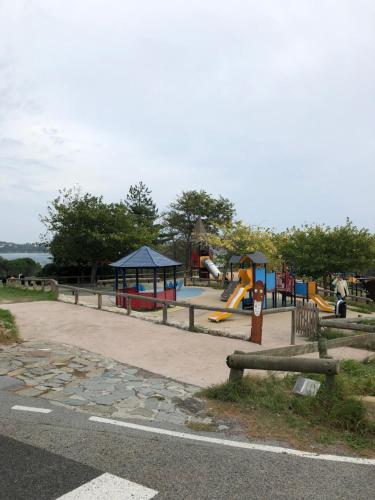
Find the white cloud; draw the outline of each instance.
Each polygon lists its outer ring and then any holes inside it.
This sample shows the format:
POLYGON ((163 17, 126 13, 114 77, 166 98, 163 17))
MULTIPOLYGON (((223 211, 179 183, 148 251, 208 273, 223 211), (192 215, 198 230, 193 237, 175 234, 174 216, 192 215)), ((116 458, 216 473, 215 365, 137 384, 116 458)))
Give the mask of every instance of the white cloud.
POLYGON ((179 0, 141 1, 65 0, 16 2, 4 0, 0 3, 0 206, 0 223, 11 207, 14 221, 2 225, 1 239, 36 239, 41 228, 35 210, 41 211, 60 188, 78 183, 86 190, 104 194, 108 200, 124 196, 130 184, 141 179, 151 187, 158 205, 164 208, 180 190, 200 188, 230 197, 236 204, 240 216, 250 223, 262 222, 279 227, 311 221, 341 223, 349 215, 358 224, 375 228, 372 215, 363 200, 370 199, 374 185, 375 145, 373 135, 375 108, 374 98, 375 4, 370 1, 247 1, 183 2, 179 0))

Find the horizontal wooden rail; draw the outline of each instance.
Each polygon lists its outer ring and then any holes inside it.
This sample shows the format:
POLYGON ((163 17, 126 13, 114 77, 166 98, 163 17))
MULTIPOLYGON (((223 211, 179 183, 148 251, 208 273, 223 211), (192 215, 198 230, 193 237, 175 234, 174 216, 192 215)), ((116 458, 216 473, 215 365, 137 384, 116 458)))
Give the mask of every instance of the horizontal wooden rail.
MULTIPOLYGON (((361 300, 369 303, 373 303, 373 301, 371 298, 364 296, 360 295, 356 295, 348 294, 350 295, 346 296, 355 301, 361 301, 361 300)), ((323 292, 324 294, 333 295, 331 296, 335 295, 334 291, 320 287, 317 287, 319 292, 323 292)))
POLYGON ((345 322, 338 320, 319 320, 319 326, 336 328, 346 330, 358 331, 369 332, 375 332, 375 325, 365 324, 350 322, 345 322))
MULTIPOLYGON (((198 310, 204 310, 216 312, 222 312, 247 316, 252 316, 252 311, 248 311, 230 308, 217 307, 192 303, 184 301, 176 301, 134 294, 130 294, 121 292, 107 291, 105 292, 92 289, 76 287, 68 285, 59 285, 59 288, 86 293, 97 295, 99 294, 117 297, 122 297, 128 299, 133 299, 142 300, 159 304, 164 304, 172 306, 186 307, 187 308, 193 307, 198 310)), ((289 307, 285 307, 272 309, 263 309, 263 314, 268 315, 286 312, 291 312, 295 310, 294 305, 289 307)))
POLYGON ((334 375, 339 374, 339 361, 331 359, 322 359, 300 358, 289 357, 269 356, 238 354, 232 354, 227 357, 227 366, 232 369, 256 369, 274 371, 284 371, 308 373, 316 373, 334 375))
POLYGON ((229 380, 233 381, 242 379, 245 369, 250 369, 274 371, 280 371, 304 373, 317 373, 326 375, 326 385, 330 391, 334 386, 334 377, 339 373, 340 365, 339 360, 327 359, 317 359, 303 358, 285 357, 265 355, 258 355, 254 352, 253 355, 243 354, 233 354, 228 356, 226 361, 230 371, 229 380))

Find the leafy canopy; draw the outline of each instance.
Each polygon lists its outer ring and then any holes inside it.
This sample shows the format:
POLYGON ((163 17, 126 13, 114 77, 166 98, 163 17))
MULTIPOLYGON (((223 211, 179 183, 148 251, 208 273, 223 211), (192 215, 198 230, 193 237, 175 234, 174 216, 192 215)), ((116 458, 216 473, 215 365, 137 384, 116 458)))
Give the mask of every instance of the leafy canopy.
POLYGON ((164 226, 176 237, 190 241, 194 227, 199 217, 201 218, 207 231, 211 233, 217 233, 217 226, 230 223, 235 213, 234 203, 220 195, 217 199, 203 190, 198 191, 192 190, 183 192, 169 206, 168 210, 163 215, 164 226))
POLYGON ((152 193, 150 189, 141 181, 137 184, 130 186, 129 191, 126 197, 125 204, 129 211, 129 212, 133 214, 137 222, 142 225, 153 225, 158 217, 158 210, 151 195, 152 193))
POLYGON ((23 274, 26 276, 35 276, 40 272, 42 268, 39 263, 35 262, 32 258, 22 258, 10 260, 0 257, 0 276, 2 277, 11 276, 18 277, 19 274, 23 274))
POLYGON ((252 226, 244 224, 242 221, 237 221, 232 224, 223 226, 219 230, 218 234, 211 234, 208 239, 210 244, 217 249, 221 250, 225 268, 231 256, 236 255, 242 255, 254 251, 262 251, 268 258, 270 267, 278 266, 279 260, 274 232, 270 228, 266 228, 259 226, 252 226))
POLYGON ((142 230, 136 223, 135 216, 124 203, 105 203, 102 197, 95 196, 88 193, 83 193, 78 189, 65 189, 59 192, 59 196, 50 203, 47 215, 41 219, 47 230, 44 236, 44 242, 50 249, 56 263, 64 264, 71 263, 82 265, 89 265, 93 267, 99 262, 112 261, 144 244, 150 244, 151 234, 146 229, 142 230))
POLYGON ((375 237, 367 229, 356 227, 348 218, 345 225, 332 227, 325 225, 306 225, 300 228, 293 227, 278 236, 278 249, 283 259, 294 268, 297 274, 317 278, 329 273, 350 272, 362 272, 372 267, 375 261, 375 237))

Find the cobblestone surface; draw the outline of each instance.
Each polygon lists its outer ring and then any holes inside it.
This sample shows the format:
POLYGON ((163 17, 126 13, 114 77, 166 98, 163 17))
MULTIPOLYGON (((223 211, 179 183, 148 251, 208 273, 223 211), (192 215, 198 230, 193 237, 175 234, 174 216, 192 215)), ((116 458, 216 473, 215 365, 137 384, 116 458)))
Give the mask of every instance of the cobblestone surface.
POLYGON ((221 422, 214 423, 205 411, 204 403, 193 395, 200 389, 194 386, 180 383, 81 349, 67 345, 34 341, 15 345, 7 348, 0 349, 0 376, 5 375, 21 380, 24 384, 13 391, 20 395, 48 399, 51 403, 102 416, 149 420, 157 422, 165 422, 179 425, 193 423, 199 423, 213 426, 218 430, 225 430, 221 422))

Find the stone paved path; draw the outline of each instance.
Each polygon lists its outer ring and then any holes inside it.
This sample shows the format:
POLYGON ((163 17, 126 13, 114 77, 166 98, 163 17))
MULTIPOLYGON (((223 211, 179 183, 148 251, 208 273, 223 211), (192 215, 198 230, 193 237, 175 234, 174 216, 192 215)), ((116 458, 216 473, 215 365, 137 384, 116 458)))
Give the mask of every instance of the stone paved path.
POLYGON ((174 424, 196 423, 213 426, 217 430, 224 430, 228 427, 219 423, 214 425, 211 418, 206 415, 203 402, 193 395, 200 389, 192 385, 184 384, 113 360, 69 345, 46 342, 31 341, 0 349, 0 376, 6 375, 20 380, 25 384, 16 388, 15 393, 20 395, 48 399, 51 403, 102 416, 149 420, 174 424))

